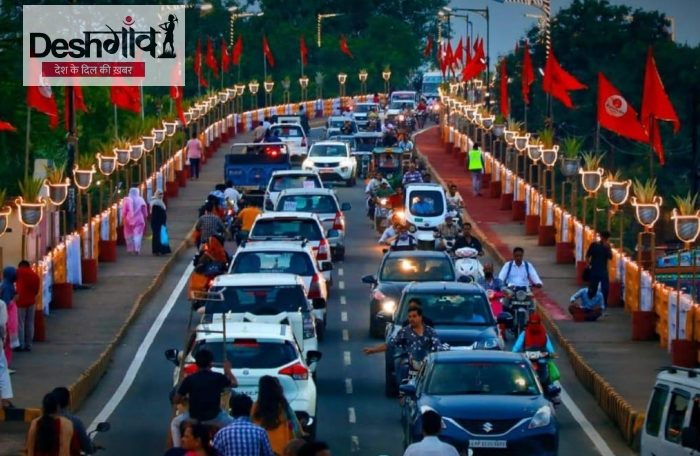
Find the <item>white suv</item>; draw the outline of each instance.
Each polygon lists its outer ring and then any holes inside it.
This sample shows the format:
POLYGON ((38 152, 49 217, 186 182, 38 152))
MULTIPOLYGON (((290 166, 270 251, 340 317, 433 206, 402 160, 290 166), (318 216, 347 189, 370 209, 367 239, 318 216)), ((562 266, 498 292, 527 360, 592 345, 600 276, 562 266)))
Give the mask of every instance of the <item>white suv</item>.
POLYGON ((308 171, 313 171, 318 173, 322 180, 335 181, 343 181, 349 186, 354 186, 356 182, 357 160, 352 154, 350 146, 347 142, 341 141, 322 141, 314 144, 309 151, 307 158, 302 162, 302 169, 308 171))
POLYGON ((264 199, 264 210, 272 210, 276 203, 277 198, 280 192, 287 189, 298 188, 323 188, 323 184, 320 177, 316 172, 308 170, 282 170, 273 172, 268 183, 264 199))
POLYGON ((293 333, 288 325, 229 322, 228 316, 224 325, 224 315, 216 315, 211 322, 198 325, 190 340, 184 354, 178 350, 170 349, 165 352, 166 358, 176 365, 174 373, 174 385, 178 384, 181 376, 180 367, 184 357, 182 377, 197 372, 194 356, 198 351, 205 348, 211 351, 214 356, 214 371, 223 373, 223 351, 233 367, 233 372, 238 381, 238 386, 232 392, 249 395, 254 401, 258 394, 258 384, 261 377, 267 375, 278 378, 283 389, 285 397, 297 416, 305 431, 313 437, 316 431, 317 391, 309 366, 317 364, 321 357, 321 352, 311 351, 303 356, 293 333))
POLYGON ((302 160, 308 150, 308 142, 305 131, 300 124, 284 123, 272 124, 269 131, 273 135, 277 134, 277 135, 288 147, 290 158, 292 160, 302 160))
POLYGON ((326 279, 319 267, 311 246, 302 241, 294 242, 245 242, 237 250, 229 268, 229 274, 267 273, 272 274, 294 274, 303 278, 307 293, 307 297, 312 303, 318 338, 322 340, 325 332, 328 297, 328 287, 326 279))

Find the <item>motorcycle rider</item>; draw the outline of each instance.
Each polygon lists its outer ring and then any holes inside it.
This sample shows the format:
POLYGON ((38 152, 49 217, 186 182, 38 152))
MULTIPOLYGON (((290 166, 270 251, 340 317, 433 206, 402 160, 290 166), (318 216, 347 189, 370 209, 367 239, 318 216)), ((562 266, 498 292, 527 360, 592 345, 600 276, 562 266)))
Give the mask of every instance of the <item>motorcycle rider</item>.
POLYGON ((500 292, 503 286, 503 281, 499 278, 494 276, 494 268, 492 263, 486 263, 483 267, 484 275, 485 276, 478 280, 478 284, 487 291, 500 292))
POLYGON ((383 343, 372 347, 367 347, 362 350, 367 355, 384 352, 390 347, 399 349, 408 355, 408 364, 401 363, 397 366, 396 373, 397 384, 401 384, 408 376, 409 372, 409 365, 422 362, 429 353, 440 351, 441 344, 436 331, 431 327, 426 325, 423 320, 423 313, 421 307, 414 307, 409 309, 408 314, 408 319, 409 325, 400 329, 396 336, 387 343, 383 343))
POLYGON ((390 249, 393 251, 411 250, 415 250, 417 245, 417 241, 413 234, 409 233, 405 224, 400 223, 396 225, 395 229, 396 231, 396 235, 390 245, 390 249))
POLYGON ((481 242, 473 236, 471 232, 472 228, 471 223, 467 222, 464 226, 462 232, 457 236, 454 249, 456 250, 463 247, 469 247, 474 249, 478 251, 480 256, 484 256, 483 248, 481 242))
POLYGON ((374 198, 378 189, 384 184, 386 184, 386 186, 390 186, 389 182, 384 178, 380 172, 376 172, 373 178, 369 180, 368 184, 367 184, 365 189, 365 193, 367 197, 367 207, 368 211, 367 216, 372 220, 374 219, 375 205, 374 198))
POLYGON ((402 185, 406 186, 407 184, 418 183, 423 183, 423 177, 421 172, 417 170, 415 163, 411 163, 408 170, 404 174, 402 180, 402 185))
POLYGON ((398 233, 399 228, 403 223, 403 221, 398 214, 394 213, 391 218, 391 224, 384 231, 378 242, 380 244, 390 245, 392 240, 398 233))
POLYGON ((448 186, 448 193, 446 196, 449 210, 454 210, 460 213, 463 206, 463 199, 461 195, 457 190, 457 185, 451 182, 448 186))
POLYGON ((516 287, 526 287, 532 285, 533 287, 540 288, 543 286, 542 282, 536 270, 532 264, 524 260, 524 249, 521 247, 515 247, 513 250, 513 259, 505 263, 501 269, 498 277, 505 285, 512 285, 516 287))
MULTIPOLYGON (((555 350, 538 313, 534 313, 530 315, 524 331, 520 333, 512 348, 512 352, 521 353, 528 351, 535 351, 546 352, 550 358, 555 356, 555 350)), ((552 397, 552 402, 559 403, 559 394, 561 390, 558 380, 548 383, 548 385, 542 385, 552 397)))
MULTIPOLYGON (((460 232, 460 228, 454 221, 453 217, 448 214, 445 218, 444 222, 436 227, 436 236, 442 238, 437 241, 437 250, 446 250, 447 248, 446 240, 449 239, 456 240, 456 239, 460 232)), ((454 243, 453 246, 454 249, 454 243)))

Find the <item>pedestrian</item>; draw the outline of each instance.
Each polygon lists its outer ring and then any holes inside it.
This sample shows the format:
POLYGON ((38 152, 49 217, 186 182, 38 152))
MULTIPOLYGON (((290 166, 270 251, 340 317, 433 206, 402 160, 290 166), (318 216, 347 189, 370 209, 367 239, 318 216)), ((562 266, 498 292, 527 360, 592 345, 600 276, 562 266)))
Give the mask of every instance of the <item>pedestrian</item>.
POLYGON ((599 285, 603 298, 602 312, 606 312, 609 287, 608 262, 612 259, 612 250, 609 240, 610 236, 610 232, 606 230, 600 233, 600 240, 591 244, 586 253, 586 258, 588 263, 589 273, 589 283, 598 289, 599 285))
POLYGON ((87 433, 83 422, 76 416, 69 413, 71 399, 70 398, 70 391, 65 387, 55 387, 51 394, 55 396, 58 402, 59 410, 58 414, 70 420, 73 426, 74 437, 71 443, 71 454, 79 455, 80 454, 92 454, 97 450, 87 433))
POLYGON ((217 456, 216 452, 212 447, 210 442, 209 427, 199 423, 185 423, 181 440, 182 449, 186 450, 185 456, 217 456))
POLYGON ((251 422, 250 418, 253 402, 251 398, 244 394, 233 394, 229 401, 230 411, 234 421, 217 432, 213 440, 213 445, 220 456, 237 456, 241 455, 252 456, 273 456, 273 452, 266 431, 261 427, 251 422))
POLYGON ((266 375, 260 378, 257 399, 252 408, 251 418, 254 423, 259 425, 266 430, 273 452, 281 455, 288 443, 295 438, 302 437, 303 432, 294 412, 285 398, 283 389, 279 381, 276 377, 266 375))
POLYGON ((300 456, 331 456, 331 452, 329 446, 325 442, 319 441, 312 442, 307 442, 299 448, 297 455, 300 456))
POLYGON ((198 138, 196 132, 192 132, 191 139, 187 142, 186 147, 187 160, 188 160, 190 167, 190 179, 199 179, 200 162, 203 154, 203 146, 201 142, 198 138))
POLYGON ((129 191, 128 196, 123 200, 122 207, 122 215, 124 235, 128 252, 135 255, 139 255, 142 243, 146 220, 148 213, 146 202, 141 196, 138 187, 132 187, 129 191))
POLYGON ((70 446, 74 431, 73 426, 70 420, 59 415, 59 407, 57 398, 51 393, 45 395, 42 401, 42 415, 31 422, 28 433, 27 440, 27 456, 70 456, 70 446))
POLYGON ((471 175, 472 189, 474 196, 481 196, 482 179, 485 167, 484 162, 483 155, 478 142, 475 142, 468 154, 468 169, 471 175))
POLYGON ((2 278, 2 283, 0 283, 0 299, 6 303, 8 317, 6 327, 6 339, 4 345, 4 349, 8 365, 12 365, 12 350, 20 346, 18 334, 18 313, 16 303, 16 289, 15 285, 16 279, 16 268, 9 266, 4 268, 2 278))
POLYGON ((571 304, 569 308, 570 313, 575 317, 580 314, 585 321, 595 321, 600 317, 604 308, 604 298, 602 293, 594 283, 589 283, 588 287, 582 288, 572 295, 570 299, 571 304))
POLYGON ((40 290, 41 283, 40 278, 34 271, 28 261, 22 260, 19 264, 17 270, 17 277, 16 284, 17 292, 18 322, 19 326, 18 330, 19 346, 16 351, 31 351, 34 334, 34 326, 36 298, 40 290))
POLYGON ((451 445, 441 441, 438 437, 442 429, 442 418, 435 410, 427 410, 421 414, 423 440, 419 442, 409 445, 404 452, 404 456, 459 456, 457 450, 451 445))
POLYGON ((150 202, 151 216, 150 223, 152 234, 152 251, 153 255, 165 255, 171 253, 168 236, 167 227, 167 215, 166 206, 163 200, 163 193, 158 189, 154 194, 150 202))
POLYGON ((7 342, 6 329, 8 316, 6 303, 0 299, 0 408, 12 408, 14 407, 10 400, 14 397, 10 376, 10 371, 8 361, 5 354, 4 347, 7 342))

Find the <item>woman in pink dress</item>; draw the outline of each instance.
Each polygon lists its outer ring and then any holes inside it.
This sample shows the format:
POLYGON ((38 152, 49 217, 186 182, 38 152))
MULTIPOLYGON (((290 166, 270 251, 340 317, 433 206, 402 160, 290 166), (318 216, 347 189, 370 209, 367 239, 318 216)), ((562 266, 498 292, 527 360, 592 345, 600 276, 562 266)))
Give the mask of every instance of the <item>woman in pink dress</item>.
POLYGON ((148 213, 147 206, 145 200, 140 196, 138 188, 134 187, 130 189, 129 194, 123 201, 122 208, 122 218, 125 238, 128 252, 138 255, 140 251, 148 213))

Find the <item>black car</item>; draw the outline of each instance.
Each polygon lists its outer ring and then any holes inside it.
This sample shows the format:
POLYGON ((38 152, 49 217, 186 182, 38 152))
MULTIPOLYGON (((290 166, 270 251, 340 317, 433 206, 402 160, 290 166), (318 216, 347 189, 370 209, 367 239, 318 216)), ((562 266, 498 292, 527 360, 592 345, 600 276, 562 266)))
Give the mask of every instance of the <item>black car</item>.
MULTIPOLYGON (((414 282, 406 286, 386 332, 386 341, 389 342, 407 322, 410 301, 419 300, 423 313, 424 323, 429 324, 437 331, 440 342, 448 344, 452 347, 467 347, 478 350, 503 350, 504 344, 498 332, 496 320, 484 289, 477 285, 457 282, 414 282)), ((398 352, 397 354, 390 346, 385 353, 385 391, 387 396, 395 396, 398 392, 395 373, 398 352)))
POLYGON ((451 259, 446 253, 433 251, 390 251, 384 257, 380 266, 377 276, 370 275, 362 277, 362 282, 372 285, 370 296, 369 314, 370 320, 370 336, 378 338, 383 338, 385 334, 386 324, 391 318, 403 289, 408 283, 416 281, 424 282, 429 281, 433 282, 437 281, 452 282, 456 281, 454 267, 451 259))

